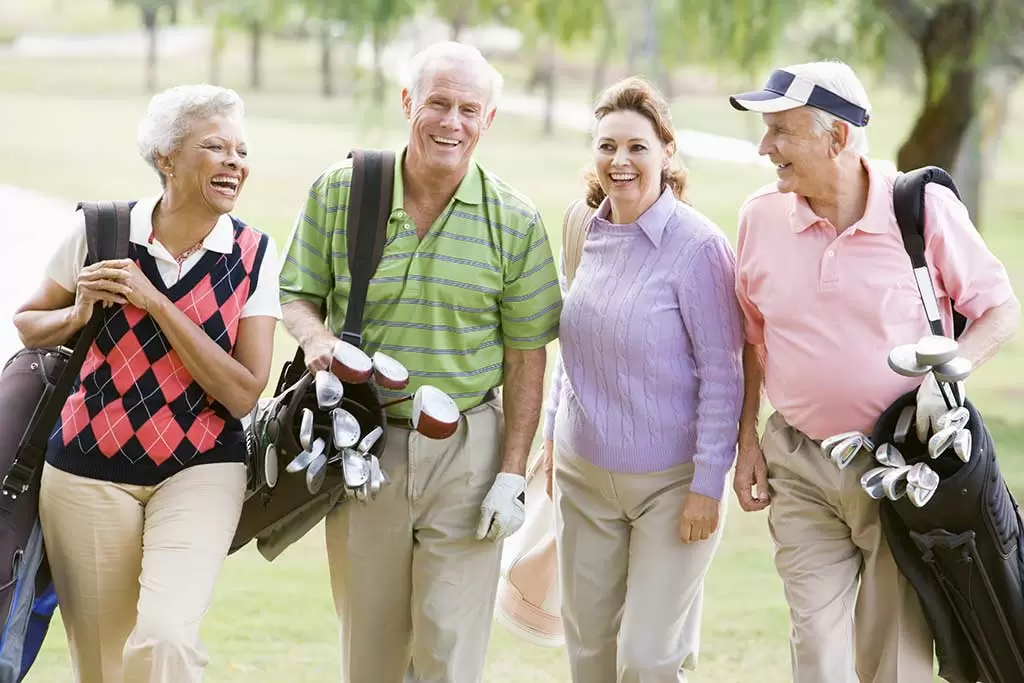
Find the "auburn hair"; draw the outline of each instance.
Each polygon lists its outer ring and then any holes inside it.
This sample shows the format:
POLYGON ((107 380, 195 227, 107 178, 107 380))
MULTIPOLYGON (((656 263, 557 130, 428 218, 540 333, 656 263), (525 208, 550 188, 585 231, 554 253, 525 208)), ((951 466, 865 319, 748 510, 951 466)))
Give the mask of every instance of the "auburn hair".
MULTIPOLYGON (((669 107, 663 96, 645 79, 638 77, 630 77, 612 85, 603 92, 594 109, 595 124, 612 112, 631 111, 640 114, 650 121, 660 142, 667 146, 671 145, 674 151, 667 168, 662 171, 661 188, 669 187, 677 199, 684 200, 688 173, 675 148, 676 140, 669 107)), ((606 195, 600 184, 595 168, 591 167, 586 170, 584 178, 586 185, 586 203, 593 208, 597 208, 606 195)))

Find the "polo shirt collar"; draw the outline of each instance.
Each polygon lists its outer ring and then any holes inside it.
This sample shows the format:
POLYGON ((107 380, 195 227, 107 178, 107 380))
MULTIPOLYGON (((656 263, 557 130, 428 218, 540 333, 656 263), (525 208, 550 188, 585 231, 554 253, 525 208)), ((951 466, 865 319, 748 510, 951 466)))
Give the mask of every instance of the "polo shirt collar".
MULTIPOLYGON (((476 161, 472 159, 466 172, 455 193, 454 198, 462 204, 475 205, 483 204, 484 198, 481 171, 476 161)), ((407 150, 406 146, 402 151, 395 162, 391 211, 403 208, 404 197, 403 171, 407 150)))
MULTIPOLYGON (((659 197, 632 225, 638 226, 655 247, 659 246, 666 227, 676 208, 676 200, 670 188, 665 188, 659 197)), ((599 206, 595 214, 598 219, 610 224, 609 220, 611 209, 610 200, 606 197, 599 206)))
MULTIPOLYGON (((860 220, 852 225, 850 229, 868 233, 881 234, 889 230, 893 214, 891 189, 880 169, 862 157, 861 162, 868 174, 868 195, 864 213, 860 220)), ((792 193, 790 216, 790 225, 794 233, 799 233, 823 220, 811 208, 805 197, 792 193)))
MULTIPOLYGON (((149 240, 153 234, 153 228, 152 219, 155 208, 163 196, 162 194, 137 201, 130 212, 130 233, 129 238, 132 243, 149 249, 152 244, 149 240)), ((231 253, 234 245, 234 229, 232 220, 228 214, 222 214, 218 219, 214 227, 203 240, 203 249, 225 254, 231 253)))

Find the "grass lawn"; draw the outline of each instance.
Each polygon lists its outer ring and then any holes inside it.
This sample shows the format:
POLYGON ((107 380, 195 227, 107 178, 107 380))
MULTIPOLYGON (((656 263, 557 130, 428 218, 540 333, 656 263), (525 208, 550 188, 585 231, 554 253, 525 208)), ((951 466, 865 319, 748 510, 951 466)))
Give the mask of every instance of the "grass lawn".
MULTIPOLYGON (((147 99, 141 92, 141 64, 131 60, 23 60, 0 55, 0 182, 21 185, 66 199, 133 198, 157 191, 157 180, 134 152, 134 130, 147 99)), ((336 636, 321 534, 317 529, 271 565, 250 548, 228 559, 203 630, 211 658, 208 681, 258 683, 336 680, 338 668, 336 636)), ((315 48, 273 43, 268 45, 265 93, 246 93, 252 174, 238 206, 238 215, 271 234, 282 247, 310 183, 324 167, 342 157, 351 146, 400 145, 406 136, 395 91, 387 111, 375 111, 360 97, 326 102, 316 96, 315 48)), ((708 580, 700 668, 692 680, 705 683, 757 682, 778 683, 789 680, 786 610, 779 581, 773 569, 764 515, 746 515, 732 504, 724 540, 708 580)), ((530 195, 539 205, 556 243, 562 208, 578 190, 580 171, 589 156, 584 139, 572 132, 541 139, 539 121, 499 116, 494 129, 485 136, 477 155, 484 164, 530 195)), ((1009 268, 1019 289, 1024 280, 1024 244, 1016 229, 1024 215, 1024 195, 1020 179, 1024 174, 1024 103, 1018 98, 994 181, 988 195, 986 238, 1009 268)), ((1019 460, 1024 429, 1018 384, 1023 349, 1019 340, 970 380, 971 394, 989 418, 1001 452, 1003 469, 1016 489, 1024 491, 1024 465, 1019 460)), ((735 212, 744 196, 771 178, 766 169, 694 160, 692 164, 692 202, 734 236, 735 212)), ((495 624, 487 664, 487 682, 568 681, 563 652, 527 646, 495 624)), ((890 158, 913 113, 903 94, 879 89, 872 133, 877 154, 890 158)), ((747 129, 723 98, 701 94, 681 108, 679 124, 715 132, 747 129)), ((50 682, 70 680, 69 660, 58 618, 28 681, 50 682)), ((166 60, 161 65, 162 84, 203 81, 207 72, 202 56, 166 60)), ((246 78, 243 44, 230 55, 224 71, 230 84, 243 89, 246 78)), ((293 353, 294 345, 279 331, 275 351, 275 369, 293 353)), ((38 226, 44 241, 47 225, 38 226)))

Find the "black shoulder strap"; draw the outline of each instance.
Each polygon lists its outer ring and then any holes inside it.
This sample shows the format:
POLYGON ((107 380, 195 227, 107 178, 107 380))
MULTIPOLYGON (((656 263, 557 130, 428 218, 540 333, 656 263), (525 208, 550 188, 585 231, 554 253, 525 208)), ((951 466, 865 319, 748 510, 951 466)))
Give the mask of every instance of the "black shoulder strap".
MULTIPOLYGON (((344 340, 357 346, 362 346, 362 328, 368 286, 379 264, 385 244, 394 183, 395 153, 387 150, 353 149, 347 156, 353 160, 346 225, 348 262, 351 279, 351 284, 343 329, 340 336, 344 340)), ((292 360, 284 365, 274 394, 279 394, 300 379, 305 371, 305 359, 303 350, 299 345, 292 360)), ((321 317, 327 318, 326 300, 321 309, 321 317)))
MULTIPOLYGON (((48 439, 76 380, 88 350, 103 323, 104 312, 101 306, 96 306, 89 321, 77 337, 72 354, 55 383, 48 389, 23 438, 12 466, 2 483, 3 494, 15 498, 26 490, 33 480, 44 458, 48 439)), ((82 202, 77 206, 85 215, 87 247, 87 263, 128 257, 130 226, 130 208, 128 202, 82 202)))
POLYGON ((364 311, 369 282, 375 272, 381 258, 386 238, 386 229, 392 201, 395 155, 393 151, 355 149, 348 154, 352 159, 352 175, 347 220, 347 254, 352 281, 341 339, 361 347, 364 311))
MULTIPOLYGON (((950 189, 959 200, 960 195, 951 176, 944 169, 934 166, 927 166, 898 175, 894 183, 893 196, 894 211, 901 233, 905 248, 910 258, 931 330, 933 334, 944 335, 936 296, 932 284, 925 254, 925 191, 927 183, 937 183, 950 189)), ((966 319, 954 310, 954 338, 958 338, 966 325, 966 319)))

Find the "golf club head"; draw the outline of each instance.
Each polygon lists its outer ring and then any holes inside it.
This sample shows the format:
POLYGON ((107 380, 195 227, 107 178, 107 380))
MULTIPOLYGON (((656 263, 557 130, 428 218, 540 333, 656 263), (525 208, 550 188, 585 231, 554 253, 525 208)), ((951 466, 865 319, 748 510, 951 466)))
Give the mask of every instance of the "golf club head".
POLYGON ((340 378, 330 371, 322 370, 315 373, 315 391, 318 407, 322 410, 330 410, 336 407, 342 400, 344 393, 344 386, 340 378))
POLYGON ((965 463, 970 461, 973 442, 972 432, 964 428, 960 428, 956 433, 953 440, 953 446, 954 452, 961 461, 965 463))
POLYGON ((913 505, 919 508, 923 507, 928 503, 935 493, 935 489, 926 489, 908 482, 905 488, 906 495, 913 505))
POLYGON ((884 466, 891 467, 898 467, 905 466, 906 462, 903 455, 893 444, 887 443, 883 443, 875 450, 875 457, 878 463, 884 466))
POLYGON ((919 365, 926 366, 933 366, 945 363, 956 357, 959 347, 957 341, 951 338, 939 335, 928 335, 921 338, 914 347, 916 360, 919 365))
POLYGON ((854 435, 842 441, 833 448, 830 456, 833 462, 842 470, 849 466, 854 459, 864 446, 864 438, 860 435, 854 435))
POLYGON ((368 500, 368 484, 364 482, 364 484, 357 488, 355 491, 356 498, 361 502, 366 503, 368 500))
POLYGON ((350 489, 357 489, 363 486, 366 482, 369 476, 369 469, 367 461, 357 452, 351 449, 345 449, 344 456, 342 461, 343 473, 346 485, 350 489))
POLYGON ((931 459, 936 459, 948 448, 952 445, 958 430, 947 427, 936 432, 929 438, 928 445, 928 454, 931 459))
POLYGON ((902 467, 893 468, 882 478, 882 488, 886 497, 893 501, 899 500, 906 494, 907 482, 907 474, 911 468, 907 465, 902 467))
POLYGON ((321 454, 313 459, 306 470, 306 480, 307 490, 312 494, 317 494, 321 489, 325 479, 327 459, 324 454, 321 454))
POLYGON ((924 461, 915 463, 907 473, 907 480, 909 485, 912 485, 920 489, 933 491, 937 489, 940 482, 940 476, 924 461))
POLYGON ((831 459, 834 447, 845 440, 855 436, 861 436, 861 432, 849 431, 827 437, 821 441, 821 447, 824 457, 831 459))
POLYGON ((895 429, 893 438, 895 443, 900 444, 905 442, 916 417, 916 410, 915 405, 907 405, 901 411, 895 429))
POLYGON ((297 455, 286 467, 286 472, 291 473, 296 473, 305 469, 316 456, 314 453, 309 450, 304 450, 297 455))
POLYGON ((332 441, 335 448, 339 450, 349 448, 358 442, 360 434, 360 425, 356 417, 347 410, 340 408, 335 408, 331 413, 332 441))
POLYGON ((379 459, 373 454, 370 458, 370 475, 369 479, 370 485, 370 494, 372 498, 375 498, 383 484, 383 472, 380 466, 379 459))
POLYGON ((312 442, 313 436, 314 418, 312 410, 308 408, 303 408, 301 415, 301 419, 299 433, 299 442, 301 447, 305 450, 310 450, 312 442))
POLYGON ((934 366, 932 370, 937 380, 951 384, 965 380, 971 374, 973 367, 970 361, 966 357, 958 356, 944 363, 934 366))
POLYGON ((931 369, 931 365, 923 365, 918 362, 915 344, 905 344, 893 348, 888 355, 888 364, 891 369, 898 374, 907 377, 920 377, 924 375, 931 369))
POLYGON ((356 449, 359 453, 366 454, 383 434, 383 429, 379 426, 377 426, 363 437, 356 449))
POLYGON ((860 477, 860 485, 872 499, 879 500, 886 496, 882 487, 882 482, 885 476, 892 468, 884 466, 870 468, 860 477))
POLYGON ((962 406, 958 406, 940 416, 936 422, 938 429, 944 429, 948 427, 952 427, 959 430, 965 428, 970 418, 970 414, 968 410, 962 406))
POLYGON ((264 458, 264 475, 268 488, 272 489, 276 486, 278 479, 278 463, 277 450, 274 442, 267 445, 264 458))

